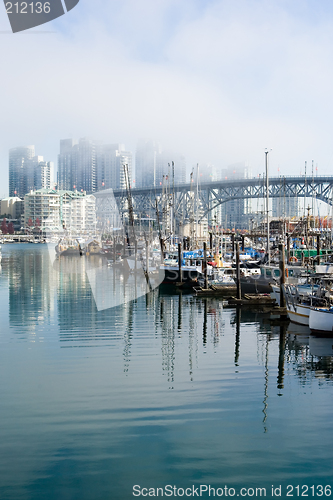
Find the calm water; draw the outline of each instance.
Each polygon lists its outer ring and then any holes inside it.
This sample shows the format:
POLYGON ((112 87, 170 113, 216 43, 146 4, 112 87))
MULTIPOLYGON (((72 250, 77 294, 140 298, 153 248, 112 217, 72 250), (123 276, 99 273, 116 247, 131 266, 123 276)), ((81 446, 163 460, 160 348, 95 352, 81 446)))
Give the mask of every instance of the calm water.
POLYGON ((0 499, 133 499, 133 486, 160 488, 170 485, 185 489, 205 485, 234 488, 237 496, 241 488, 267 488, 266 496, 271 498, 271 488, 281 485, 281 497, 285 499, 287 485, 330 485, 332 480, 333 431, 332 427, 333 399, 332 339, 311 339, 307 332, 288 327, 286 335, 279 327, 272 327, 264 314, 224 308, 221 301, 214 299, 199 300, 190 295, 163 295, 157 291, 125 305, 98 312, 85 273, 71 273, 51 264, 46 245, 3 245, 0 278, 1 342, 0 429, 0 499))

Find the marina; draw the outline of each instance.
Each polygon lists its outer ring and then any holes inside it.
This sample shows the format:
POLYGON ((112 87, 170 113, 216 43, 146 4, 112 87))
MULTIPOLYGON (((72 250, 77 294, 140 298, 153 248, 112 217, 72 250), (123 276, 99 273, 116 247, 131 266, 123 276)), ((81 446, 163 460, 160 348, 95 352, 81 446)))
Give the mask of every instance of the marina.
POLYGON ((272 485, 280 485, 285 493, 289 484, 330 485, 331 476, 333 361, 332 340, 313 336, 308 328, 291 323, 272 326, 271 314, 252 309, 229 306, 217 297, 199 297, 192 293, 171 293, 159 288, 135 300, 107 310, 97 310, 83 259, 78 259, 82 267, 63 266, 71 256, 57 260, 52 266, 47 245, 3 245, 0 276, 1 342, 1 415, 0 495, 2 499, 23 499, 62 498, 75 484, 75 495, 81 498, 105 499, 108 495, 117 500, 133 498, 133 486, 162 488, 169 484, 182 488, 208 484, 216 488, 266 488, 266 497, 270 498, 272 485))

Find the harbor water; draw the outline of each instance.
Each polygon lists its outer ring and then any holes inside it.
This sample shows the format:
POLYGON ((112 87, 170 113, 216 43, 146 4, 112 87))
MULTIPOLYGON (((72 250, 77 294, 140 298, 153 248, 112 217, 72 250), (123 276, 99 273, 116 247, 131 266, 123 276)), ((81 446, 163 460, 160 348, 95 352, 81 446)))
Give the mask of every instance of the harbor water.
POLYGON ((199 497, 206 498, 230 496, 280 498, 303 496, 331 496, 333 433, 332 423, 333 407, 333 339, 312 338, 306 329, 293 326, 272 326, 268 315, 251 310, 227 308, 219 298, 198 298, 190 294, 171 294, 159 288, 131 302, 101 311, 97 311, 87 274, 52 264, 46 244, 7 244, 2 247, 0 279, 1 326, 0 331, 1 382, 0 387, 0 499, 63 500, 125 500, 139 497, 199 497))

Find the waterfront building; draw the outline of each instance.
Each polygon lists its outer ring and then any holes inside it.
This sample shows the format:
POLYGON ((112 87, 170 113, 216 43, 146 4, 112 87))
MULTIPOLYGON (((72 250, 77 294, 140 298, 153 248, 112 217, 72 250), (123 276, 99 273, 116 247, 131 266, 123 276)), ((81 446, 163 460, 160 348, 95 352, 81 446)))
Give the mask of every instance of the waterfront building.
POLYGON ((32 159, 35 155, 35 148, 32 144, 32 146, 23 147, 19 147, 13 148, 9 150, 9 196, 23 198, 27 191, 27 183, 26 170, 27 162, 32 159))
POLYGON ((1 213, 0 215, 4 215, 8 216, 12 219, 19 219, 21 216, 23 212, 24 207, 24 203, 23 200, 18 197, 8 197, 1 200, 1 213))
POLYGON ((26 194, 24 198, 24 227, 40 227, 42 231, 56 232, 65 229, 74 233, 90 232, 94 232, 96 227, 96 212, 95 208, 96 202, 95 197, 84 192, 64 190, 40 189, 26 194))

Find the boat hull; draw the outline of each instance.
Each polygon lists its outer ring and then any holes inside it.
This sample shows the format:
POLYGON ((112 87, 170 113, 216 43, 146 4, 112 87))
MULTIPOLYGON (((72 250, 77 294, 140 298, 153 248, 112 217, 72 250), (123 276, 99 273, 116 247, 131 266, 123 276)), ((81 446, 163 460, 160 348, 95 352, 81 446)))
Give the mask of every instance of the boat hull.
POLYGON ((333 309, 321 308, 312 308, 310 312, 309 321, 309 326, 312 333, 323 333, 328 334, 333 336, 333 309))
MULTIPOLYGON (((180 282, 179 269, 178 267, 163 267, 165 274, 162 284, 175 285, 180 282)), ((198 270, 195 268, 182 268, 182 282, 189 283, 196 282, 199 274, 198 270)))
POLYGON ((310 308, 309 306, 298 304, 295 309, 288 308, 288 305, 287 307, 287 311, 290 321, 291 321, 300 325, 309 326, 309 320, 310 308))

